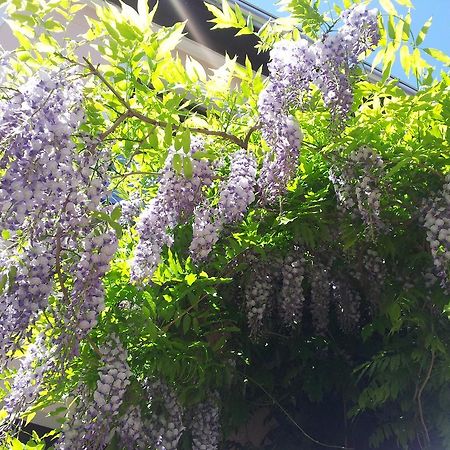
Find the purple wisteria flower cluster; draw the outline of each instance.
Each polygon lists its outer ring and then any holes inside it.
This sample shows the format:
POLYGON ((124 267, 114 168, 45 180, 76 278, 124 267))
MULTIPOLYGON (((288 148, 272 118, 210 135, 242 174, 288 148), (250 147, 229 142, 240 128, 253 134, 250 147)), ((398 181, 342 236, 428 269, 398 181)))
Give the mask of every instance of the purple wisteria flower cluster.
POLYGON ((192 259, 196 262, 204 260, 209 254, 213 248, 214 244, 218 241, 220 232, 222 228, 222 223, 217 214, 217 210, 210 205, 209 201, 205 200, 202 204, 198 206, 195 210, 193 226, 193 237, 189 249, 192 259))
POLYGON ((322 93, 325 105, 329 108, 335 124, 343 123, 350 110, 353 98, 350 80, 351 69, 358 63, 359 57, 376 45, 380 38, 376 10, 367 10, 365 5, 359 4, 341 13, 342 26, 338 31, 326 33, 318 42, 310 42, 305 39, 294 41, 282 41, 275 44, 270 54, 269 73, 269 83, 261 93, 258 104, 263 136, 271 148, 264 161, 259 182, 259 189, 266 201, 271 202, 285 192, 286 185, 295 173, 301 139, 301 134, 296 123, 290 116, 290 109, 304 107, 311 90, 311 85, 316 85, 322 93))
POLYGON ((300 146, 303 138, 303 135, 296 120, 291 116, 279 118, 277 127, 278 135, 272 139, 275 142, 271 149, 265 156, 258 180, 258 190, 261 196, 263 203, 270 203, 274 201, 286 192, 286 188, 290 180, 295 176, 296 172, 300 146))
POLYGON ((248 207, 255 199, 256 163, 254 156, 242 150, 234 153, 231 158, 230 171, 229 177, 222 185, 220 189, 218 209, 218 215, 223 224, 228 224, 242 220, 246 212, 248 207))
POLYGON ((109 442, 117 425, 120 406, 124 400, 125 393, 130 383, 131 372, 127 362, 127 353, 116 335, 111 335, 108 342, 100 348, 101 358, 97 384, 93 394, 89 396, 88 389, 84 386, 79 387, 81 394, 75 407, 69 410, 67 419, 63 426, 60 438, 55 448, 59 450, 103 450, 109 442))
POLYGON ((222 182, 219 191, 219 199, 217 207, 212 207, 207 200, 197 209, 194 222, 193 231, 193 239, 190 248, 190 252, 194 261, 200 261, 205 259, 211 251, 214 245, 217 241, 220 233, 224 226, 242 220, 248 207, 255 199, 256 169, 256 161, 253 155, 242 150, 231 154, 230 170, 229 175, 226 181, 222 182))
POLYGON ((37 336, 34 343, 29 346, 25 355, 20 361, 20 365, 11 387, 10 391, 4 400, 4 408, 8 415, 7 420, 0 425, 1 428, 8 426, 15 420, 19 418, 20 413, 35 402, 39 394, 42 383, 47 372, 55 365, 55 361, 53 349, 49 349, 46 344, 45 335, 42 333, 37 336))
MULTIPOLYGON (((326 264, 323 257, 317 254, 313 255, 296 247, 282 259, 276 256, 270 256, 268 262, 258 264, 253 270, 253 276, 249 278, 244 290, 245 298, 245 308, 248 324, 250 337, 257 338, 263 334, 264 328, 271 329, 267 319, 278 319, 281 325, 291 332, 301 326, 304 310, 308 307, 315 333, 320 336, 326 333, 330 320, 330 306, 333 304, 338 325, 344 333, 349 333, 355 330, 360 323, 361 311, 361 295, 353 285, 355 277, 340 273, 339 268, 333 266, 334 257, 327 256, 326 264)), ((357 278, 359 282, 369 281, 357 278)))
POLYGON ((427 237, 426 238, 429 245, 436 272, 441 281, 443 286, 448 286, 448 274, 450 258, 450 175, 447 176, 441 192, 436 195, 425 208, 423 224, 426 230, 427 237))
POLYGON ((110 211, 104 200, 108 195, 106 176, 107 156, 97 139, 77 134, 84 117, 82 106, 83 86, 79 78, 74 77, 72 71, 64 67, 54 72, 39 71, 8 98, 0 103, 0 168, 2 175, 0 182, 0 221, 4 240, 0 260, 2 275, 7 275, 8 285, 0 291, 0 365, 6 364, 18 348, 28 345, 29 351, 14 379, 9 397, 9 420, 30 406, 29 399, 38 397, 46 371, 61 370, 70 358, 78 352, 79 343, 96 324, 104 303, 104 292, 102 281, 117 246, 115 235, 105 229, 106 225, 94 220, 94 213, 110 211), (53 333, 46 333, 35 339, 31 327, 39 317, 52 318, 53 333), (48 305, 50 296, 58 297, 60 301, 48 305), (53 357, 43 351, 50 348, 53 357))
POLYGON ((331 281, 331 293, 338 324, 342 332, 349 333, 354 332, 360 322, 360 306, 361 298, 358 292, 353 289, 352 288, 349 283, 341 279, 331 281))
POLYGON ((122 446, 127 450, 145 450, 149 447, 150 441, 148 437, 145 433, 143 420, 140 408, 134 404, 128 408, 122 417, 121 416, 117 428, 117 432, 122 446))
POLYGON ((305 300, 302 283, 303 283, 305 272, 305 266, 306 260, 299 252, 295 254, 290 254, 284 259, 281 271, 282 278, 281 299, 279 305, 279 314, 283 323, 288 327, 293 327, 301 323, 303 312, 303 308, 305 300))
POLYGON ((69 202, 78 203, 79 187, 79 177, 74 167, 75 145, 71 138, 83 118, 83 111, 78 105, 82 102, 80 83, 66 81, 63 74, 50 74, 42 70, 21 87, 20 93, 0 104, 0 138, 6 145, 0 160, 0 167, 6 171, 0 182, 0 211, 3 227, 12 230, 22 229, 39 236, 48 230, 48 225, 52 226, 69 202))
POLYGON ((149 436, 152 447, 158 450, 175 450, 185 428, 183 421, 183 416, 184 412, 177 398, 175 391, 163 381, 158 379, 146 380, 145 387, 149 402, 149 408, 151 412, 151 418, 145 421, 145 428, 147 436, 149 436))
POLYGON ((379 255, 377 251, 371 248, 369 248, 364 251, 362 259, 362 272, 359 268, 357 275, 361 283, 364 283, 367 298, 373 308, 377 308, 379 304, 382 288, 385 283, 387 271, 386 266, 386 261, 379 255))
POLYGON ((121 216, 119 221, 121 225, 128 225, 133 224, 136 219, 140 216, 141 211, 143 208, 143 201, 138 195, 134 194, 127 200, 122 200, 119 204, 121 208, 121 216))
POLYGON ((206 400, 196 405, 190 412, 189 423, 192 436, 192 450, 218 450, 221 439, 220 411, 219 404, 220 399, 218 394, 213 392, 209 392, 206 400))
POLYGON ((11 70, 9 63, 9 53, 3 50, 0 45, 0 85, 4 83, 6 81, 11 70))
POLYGON ((331 296, 330 295, 330 283, 329 270, 325 265, 318 261, 313 261, 313 265, 310 269, 311 297, 310 302, 310 308, 314 330, 319 335, 323 335, 327 330, 329 322, 329 312, 331 296))
POLYGON ((250 336, 256 339, 262 332, 265 320, 272 310, 272 303, 274 295, 273 272, 268 266, 258 266, 244 292, 245 298, 245 306, 250 336))
POLYGON ((14 279, 10 281, 10 286, 0 294, 0 365, 7 361, 9 352, 21 344, 14 336, 25 337, 29 324, 35 321, 38 316, 47 306, 48 298, 53 288, 53 270, 55 259, 52 253, 54 246, 49 241, 42 243, 36 243, 32 246, 27 246, 17 263, 12 256, 5 263, 5 271, 10 274, 15 273, 14 279))
MULTIPOLYGON (((69 329, 74 331, 75 339, 70 347, 72 351, 76 352, 78 344, 89 332, 97 323, 99 314, 104 310, 104 303, 105 291, 101 280, 109 269, 109 263, 117 248, 117 238, 113 232, 108 231, 101 234, 91 233, 86 236, 82 244, 82 251, 79 260, 72 270, 74 280, 71 295, 71 301, 64 315, 64 323, 69 329)), ((65 336, 70 339, 70 335, 65 336)))
POLYGON ((173 229, 193 214, 195 207, 199 205, 204 197, 203 190, 212 184, 213 172, 208 161, 195 159, 196 153, 203 151, 203 141, 193 138, 189 155, 184 155, 180 157, 192 157, 192 177, 189 178, 177 172, 174 166, 174 155, 180 156, 175 149, 171 148, 162 171, 157 195, 152 200, 139 218, 137 228, 140 236, 140 240, 135 252, 132 268, 132 279, 136 281, 149 280, 160 262, 162 249, 165 245, 170 247, 173 242, 173 229))
POLYGON ((384 171, 384 163, 381 157, 374 151, 367 147, 361 147, 356 151, 351 153, 342 166, 331 169, 329 177, 334 186, 339 206, 351 213, 353 217, 359 217, 371 230, 380 230, 384 229, 384 224, 380 216, 381 212, 380 203, 382 194, 381 187, 381 181, 384 171))
POLYGON ((217 241, 224 226, 242 219, 250 203, 254 202, 256 178, 256 161, 253 155, 242 150, 234 153, 231 157, 230 172, 227 180, 221 184, 218 205, 213 207, 203 191, 211 185, 215 174, 208 161, 195 158, 196 153, 203 151, 203 142, 195 137, 191 144, 190 156, 192 157, 193 172, 190 178, 177 172, 174 167, 173 160, 177 152, 171 149, 161 173, 158 192, 140 216, 137 224, 140 240, 135 252, 132 268, 132 280, 141 282, 150 279, 159 264, 163 247, 173 245, 173 231, 176 226, 194 215, 193 238, 189 249, 193 260, 197 262, 205 259, 217 241))
MULTIPOLYGON (((102 260, 101 269, 90 273, 88 278, 92 284, 88 289, 86 277, 83 281, 85 289, 98 290, 112 254, 110 246, 106 257, 103 239, 84 251, 92 254, 78 262, 77 252, 89 234, 93 234, 90 216, 93 211, 104 209, 101 201, 107 194, 102 166, 96 163, 103 156, 92 139, 86 142, 82 152, 76 144, 73 137, 84 118, 84 113, 81 107, 83 86, 79 80, 73 79, 71 71, 64 68, 56 72, 48 73, 43 69, 29 79, 12 97, 0 103, 0 139, 2 146, 0 157, 0 168, 5 172, 0 181, 0 218, 2 229, 11 235, 8 242, 11 256, 3 270, 16 271, 15 279, 8 290, 0 294, 1 311, 0 316, 0 360, 4 362, 9 350, 23 339, 27 328, 47 307, 47 299, 54 289, 54 278, 58 267, 61 272, 75 266, 86 265, 86 258, 98 259, 100 250, 102 260)), ((72 313, 80 310, 78 293, 65 296, 63 309, 72 313)), ((85 322, 83 317, 70 328, 58 310, 53 312, 65 333, 76 334, 78 325, 85 322)), ((95 323, 96 317, 90 317, 91 322, 95 323)), ((88 301, 83 308, 88 308, 88 301)))

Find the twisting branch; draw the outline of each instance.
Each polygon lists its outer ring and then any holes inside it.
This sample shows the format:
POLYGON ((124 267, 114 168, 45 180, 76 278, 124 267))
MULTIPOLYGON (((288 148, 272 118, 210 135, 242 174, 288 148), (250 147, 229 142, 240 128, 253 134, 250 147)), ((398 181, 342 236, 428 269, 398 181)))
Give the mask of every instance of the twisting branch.
POLYGON ((142 175, 146 175, 150 176, 151 175, 156 176, 160 173, 157 172, 145 171, 132 171, 134 172, 129 172, 125 173, 115 176, 112 177, 112 179, 116 179, 119 178, 122 180, 130 176, 142 175))
POLYGON ((431 376, 434 364, 435 354, 434 349, 431 352, 431 358, 430 365, 424 380, 419 389, 417 394, 417 398, 419 413, 420 420, 423 428, 427 444, 430 444, 430 438, 427 426, 424 417, 422 405, 422 394, 431 376))
POLYGON ((244 143, 245 149, 248 149, 249 142, 251 137, 254 132, 260 128, 260 124, 258 123, 257 123, 249 129, 244 139, 244 143))
MULTIPOLYGON (((135 117, 146 123, 163 128, 167 127, 169 123, 165 121, 158 120, 151 118, 132 108, 130 104, 124 99, 114 87, 87 58, 82 58, 84 59, 92 74, 98 77, 126 109, 128 111, 129 117, 135 117)), ((245 140, 226 132, 222 131, 205 129, 206 128, 193 128, 189 127, 190 132, 211 136, 220 137, 233 143, 244 149, 247 149, 251 133, 255 130, 250 129, 246 136, 245 140)), ((177 126, 180 128, 181 124, 177 126)))
POLYGON ((113 123, 110 128, 106 130, 98 136, 99 141, 103 141, 119 127, 121 123, 123 123, 126 119, 130 117, 130 112, 131 111, 127 110, 117 118, 113 123))
POLYGON ((93 351, 101 358, 103 357, 103 356, 99 348, 96 343, 92 340, 92 339, 88 334, 85 339, 93 351))
POLYGON ((327 444, 317 440, 307 433, 295 420, 289 413, 261 384, 247 375, 241 374, 243 376, 260 388, 267 396, 271 400, 273 404, 277 406, 283 413, 302 434, 308 439, 314 443, 318 445, 323 447, 336 449, 347 450, 353 450, 352 447, 341 446, 337 445, 327 444))

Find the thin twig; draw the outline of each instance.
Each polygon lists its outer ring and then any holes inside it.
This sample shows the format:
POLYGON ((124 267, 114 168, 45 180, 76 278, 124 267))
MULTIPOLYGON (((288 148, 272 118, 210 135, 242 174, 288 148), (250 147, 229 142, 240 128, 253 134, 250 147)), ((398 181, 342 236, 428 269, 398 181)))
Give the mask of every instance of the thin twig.
POLYGON ((248 147, 251 136, 253 133, 254 132, 260 128, 260 125, 258 124, 253 125, 248 131, 246 137, 245 135, 244 141, 245 149, 248 149, 248 147))
POLYGON ((159 174, 158 172, 154 172, 138 171, 132 171, 134 172, 129 172, 112 177, 112 179, 121 178, 121 179, 125 179, 126 177, 138 175, 153 175, 155 176, 159 174))
POLYGON ((106 130, 98 136, 99 140, 103 141, 119 127, 121 123, 131 116, 130 112, 128 109, 127 111, 120 115, 113 123, 110 128, 106 130))
MULTIPOLYGON (((184 317, 188 313, 196 307, 205 299, 210 295, 206 293, 199 298, 196 302, 190 305, 187 309, 183 311, 174 319, 163 327, 162 326, 162 331, 167 332, 171 327, 173 325, 184 317)), ((233 259, 229 261, 217 275, 217 277, 222 278, 231 275, 229 272, 227 275, 226 269, 228 269, 231 263, 235 262, 238 257, 245 253, 245 250, 236 255, 233 259)))
POLYGON ((259 387, 270 399, 283 413, 304 436, 316 444, 327 448, 331 448, 345 450, 353 450, 353 448, 351 447, 340 446, 338 445, 327 444, 317 440, 307 433, 295 420, 283 406, 259 383, 255 380, 248 376, 243 374, 246 378, 259 387))
POLYGON ((64 277, 62 272, 61 263, 61 229, 58 229, 55 238, 56 242, 55 259, 55 269, 61 290, 65 304, 68 305, 69 303, 69 295, 65 283, 64 277))
POLYGON ((205 294, 199 298, 196 302, 192 304, 174 319, 163 327, 162 326, 162 331, 166 333, 167 333, 170 328, 176 323, 182 319, 187 314, 201 303, 209 294, 205 294))
MULTIPOLYGON (((139 119, 144 122, 158 127, 165 128, 171 124, 169 122, 157 120, 149 117, 134 109, 131 106, 118 92, 114 87, 99 71, 87 58, 83 58, 87 64, 92 73, 99 78, 118 100, 129 112, 130 115, 139 119)), ((211 130, 203 128, 189 128, 190 132, 223 138, 235 144, 244 149, 246 149, 248 145, 245 141, 236 136, 223 131, 215 130, 211 130)), ((181 124, 176 127, 181 128, 181 124)))
POLYGON ((103 356, 95 342, 92 340, 90 336, 86 336, 86 340, 94 352, 101 358, 103 357, 103 356))
POLYGON ((434 349, 431 352, 431 358, 430 365, 427 372, 426 376, 418 391, 417 398, 419 413, 420 419, 425 435, 428 445, 430 442, 430 438, 427 426, 426 425, 423 413, 422 402, 421 398, 424 390, 431 376, 433 368, 435 356, 434 349))

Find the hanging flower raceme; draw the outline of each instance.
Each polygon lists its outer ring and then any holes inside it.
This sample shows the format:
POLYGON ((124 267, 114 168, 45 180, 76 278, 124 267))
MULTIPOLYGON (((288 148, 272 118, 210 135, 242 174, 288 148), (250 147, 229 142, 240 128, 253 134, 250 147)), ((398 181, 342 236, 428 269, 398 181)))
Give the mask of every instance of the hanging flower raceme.
POLYGON ((380 216, 381 211, 380 206, 381 197, 382 193, 381 188, 381 182, 384 171, 384 163, 380 156, 370 148, 362 147, 356 151, 351 153, 347 159, 341 167, 336 167, 330 170, 330 179, 334 186, 339 206, 350 213, 355 217, 360 217, 363 222, 372 230, 381 230, 385 228, 380 216))
POLYGON ((265 319, 270 315, 274 293, 273 276, 273 271, 266 265, 261 265, 254 273, 249 283, 245 289, 245 307, 250 335, 253 338, 258 338, 263 329, 265 319))
POLYGON ((9 56, 8 52, 3 51, 3 50, 0 46, 0 85, 4 83, 8 76, 8 75, 11 71, 9 64, 9 56))
MULTIPOLYGON (((4 230, 10 235, 9 246, 11 257, 3 271, 14 271, 15 277, 10 277, 11 285, 0 294, 0 348, 0 359, 4 362, 10 349, 24 338, 28 326, 33 323, 46 308, 49 295, 56 290, 54 284, 55 274, 63 302, 51 311, 62 334, 74 336, 81 330, 80 339, 92 328, 101 309, 89 306, 91 299, 97 300, 103 296, 101 282, 115 249, 114 237, 103 238, 92 222, 92 212, 109 210, 101 201, 108 196, 106 176, 107 158, 96 139, 87 137, 77 146, 74 137, 84 117, 82 106, 82 84, 68 69, 48 73, 42 70, 31 78, 8 100, 0 104, 0 139, 1 143, 0 166, 5 172, 0 182, 0 219, 4 230), (74 286, 61 284, 67 281, 63 271, 76 272, 74 286)), ((64 340, 67 336, 60 336, 59 344, 64 340)))
POLYGON ((222 185, 220 189, 218 209, 218 214, 221 221, 225 224, 236 222, 242 220, 246 212, 249 205, 254 201, 255 197, 256 169, 256 161, 253 155, 241 150, 236 152, 231 156, 230 173, 228 178, 222 185))
POLYGON ((140 409, 138 406, 131 406, 126 411, 122 417, 120 417, 119 423, 117 429, 117 431, 122 447, 127 450, 146 450, 149 446, 149 439, 144 430, 144 424, 140 409))
POLYGON ((298 162, 300 145, 303 139, 303 135, 295 119, 291 117, 280 118, 280 132, 276 143, 272 150, 267 153, 264 159, 258 180, 258 189, 263 203, 271 203, 285 193, 289 181, 295 176, 298 162))
POLYGON ((7 170, 0 182, 0 213, 3 227, 12 230, 28 230, 36 235, 46 232, 54 223, 65 209, 66 204, 79 195, 77 183, 80 178, 75 168, 76 160, 75 144, 71 138, 83 118, 83 112, 80 106, 82 100, 80 82, 66 80, 67 73, 49 73, 41 71, 24 85, 17 94, 0 106, 3 115, 0 120, 1 140, 6 141, 0 161, 0 168, 7 170))
POLYGON ((219 238, 219 234, 222 229, 223 223, 218 216, 216 209, 211 207, 210 203, 206 200, 194 210, 193 237, 189 248, 190 254, 194 262, 204 261, 219 238))
POLYGON ((155 379, 148 379, 145 384, 145 389, 147 393, 149 402, 149 408, 152 414, 151 418, 145 422, 146 435, 150 437, 151 447, 157 450, 175 450, 185 428, 183 422, 183 410, 178 401, 175 391, 161 380, 155 379))
POLYGON ((329 269, 319 261, 315 260, 310 270, 311 296, 310 311, 311 311, 313 326, 316 334, 323 335, 327 330, 329 322, 330 288, 329 269))
POLYGON ((256 168, 256 161, 254 156, 242 150, 231 154, 230 172, 228 177, 221 185, 219 191, 219 199, 217 207, 212 207, 207 199, 195 209, 193 229, 193 238, 190 248, 190 252, 192 259, 196 262, 202 261, 208 256, 218 239, 223 227, 229 224, 235 223, 242 220, 249 206, 255 200, 256 168))
POLYGON ((29 346, 25 355, 21 360, 19 368, 12 382, 10 391, 4 400, 4 409, 8 415, 4 421, 0 425, 0 435, 6 429, 12 426, 13 422, 19 419, 21 413, 25 412, 38 398, 46 373, 55 366, 55 358, 54 349, 48 349, 46 341, 45 334, 41 333, 37 337, 34 343, 29 346))
POLYGON ((441 280, 443 286, 448 288, 448 268, 450 260, 450 176, 447 175, 446 180, 440 193, 433 198, 425 208, 423 224, 426 230, 427 237, 426 238, 429 245, 434 264, 437 274, 441 280))
POLYGON ((119 409, 124 399, 125 392, 130 382, 131 372, 127 362, 127 353, 116 335, 111 335, 108 342, 100 348, 101 359, 96 388, 91 396, 86 386, 79 386, 80 395, 74 408, 69 411, 67 419, 63 427, 61 436, 55 448, 59 450, 103 450, 109 442, 112 431, 118 422, 119 409))
POLYGON ((77 354, 79 344, 97 323, 99 314, 103 311, 105 294, 102 279, 108 270, 110 261, 117 248, 117 238, 113 232, 109 231, 101 234, 90 233, 84 239, 82 251, 79 261, 73 267, 73 274, 74 280, 67 309, 62 319, 66 329, 71 331, 63 336, 64 343, 73 354, 77 354))
POLYGON ((361 298, 358 292, 353 289, 352 288, 349 283, 341 279, 331 281, 331 293, 339 328, 345 333, 352 333, 357 327, 360 320, 360 308, 361 298))
POLYGON ((174 166, 174 158, 177 153, 175 149, 170 149, 165 165, 161 172, 159 188, 156 196, 140 216, 137 226, 140 238, 135 254, 132 266, 132 279, 136 281, 142 281, 150 279, 159 264, 162 250, 165 245, 170 247, 173 241, 172 232, 177 225, 191 216, 195 208, 203 198, 203 189, 211 184, 213 176, 212 169, 207 161, 195 159, 195 154, 203 150, 203 141, 193 138, 189 155, 192 159, 192 177, 189 178, 177 172, 174 166))
POLYGON ((258 186, 265 202, 272 202, 285 192, 287 184, 295 174, 299 153, 299 145, 301 141, 301 133, 289 112, 294 108, 302 108, 307 102, 312 84, 316 85, 323 94, 324 103, 330 110, 334 123, 341 127, 350 110, 353 98, 349 77, 351 69, 356 65, 361 55, 377 45, 380 37, 376 10, 367 10, 364 4, 359 4, 341 13, 342 27, 335 33, 327 33, 319 41, 311 43, 304 39, 293 41, 283 41, 276 43, 270 53, 269 74, 269 83, 260 95, 258 106, 263 136, 271 148, 264 161, 258 186))
POLYGON ((218 450, 221 440, 220 412, 219 403, 220 399, 217 393, 209 392, 207 395, 207 400, 196 405, 189 413, 189 426, 192 436, 192 450, 218 450))
POLYGON ((9 352, 19 345, 18 339, 24 336, 29 325, 35 321, 39 315, 47 306, 48 298, 53 288, 53 270, 55 259, 53 255, 54 247, 51 242, 45 241, 41 244, 36 244, 32 247, 27 247, 19 260, 9 259, 8 263, 10 285, 0 295, 0 363, 6 362, 9 352), (11 279, 11 273, 16 274, 11 279))
POLYGON ((133 223, 140 214, 143 207, 143 202, 141 198, 137 195, 132 195, 129 200, 123 200, 119 202, 121 209, 121 214, 120 223, 123 225, 129 225, 133 223))
POLYGON ((281 298, 279 304, 279 314, 284 325, 288 327, 293 327, 299 325, 302 319, 304 303, 305 301, 302 283, 303 283, 305 272, 305 258, 296 252, 285 257, 281 270, 282 276, 282 281, 281 298))
POLYGON ((52 290, 55 270, 55 245, 54 236, 56 224, 66 224, 64 214, 67 205, 79 195, 77 183, 80 177, 74 166, 75 145, 70 138, 84 116, 79 106, 81 99, 81 85, 76 82, 67 82, 61 72, 50 74, 42 71, 33 77, 10 99, 0 104, 0 139, 2 143, 2 152, 0 156, 0 167, 6 171, 0 182, 0 220, 3 228, 11 234, 10 250, 12 255, 19 244, 19 237, 30 240, 18 257, 9 258, 10 269, 15 268, 16 276, 8 290, 0 294, 0 343, 1 351, 0 360, 5 360, 6 354, 13 344, 24 335, 27 328, 47 306, 47 299, 52 290))

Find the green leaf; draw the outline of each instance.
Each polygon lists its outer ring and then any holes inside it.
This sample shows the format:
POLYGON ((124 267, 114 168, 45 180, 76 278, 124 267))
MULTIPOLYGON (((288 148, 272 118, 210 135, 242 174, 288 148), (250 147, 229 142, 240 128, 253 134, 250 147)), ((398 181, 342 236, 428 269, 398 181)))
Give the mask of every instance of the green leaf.
POLYGON ((116 28, 109 23, 105 21, 102 24, 107 30, 110 36, 118 42, 122 41, 121 40, 121 35, 117 32, 116 28))
POLYGON ((123 235, 123 231, 122 227, 119 223, 112 221, 110 221, 110 225, 114 230, 118 239, 120 239, 123 235))
POLYGON ((234 6, 234 11, 237 22, 240 26, 245 27, 246 25, 246 20, 238 4, 236 2, 234 6))
POLYGON ((4 229, 3 229, 1 233, 1 235, 2 239, 7 240, 9 239, 11 235, 10 230, 4 229))
POLYGON ((173 167, 176 172, 176 173, 180 175, 182 172, 183 162, 180 154, 176 153, 173 158, 173 167))
POLYGON ((431 56, 442 63, 447 66, 450 66, 450 56, 449 56, 442 51, 434 48, 425 48, 424 51, 431 56))
POLYGON ((396 0, 397 3, 401 5, 406 7, 411 8, 413 7, 413 5, 411 1, 412 0, 396 0))
POLYGON ((192 273, 185 275, 185 279, 188 285, 191 286, 197 279, 197 275, 193 273, 192 273))
POLYGON ((30 412, 32 413, 28 413, 25 417, 26 417, 25 424, 26 425, 27 425, 33 420, 36 415, 36 412, 30 412))
POLYGON ((169 147, 172 143, 172 135, 173 133, 172 126, 173 125, 169 124, 165 127, 164 134, 164 140, 163 142, 166 147, 169 147))
POLYGON ((191 159, 189 156, 185 156, 184 158, 183 156, 183 170, 185 177, 189 179, 192 178, 193 172, 193 168, 191 159))
POLYGON ((379 0, 380 5, 385 11, 391 15, 395 15, 397 16, 399 15, 393 4, 391 0, 379 0))
POLYGON ((8 283, 10 291, 12 289, 16 278, 17 272, 18 271, 16 266, 12 266, 9 271, 8 274, 8 283))
POLYGON ((16 438, 12 438, 12 442, 11 440, 12 445, 11 450, 24 450, 24 445, 16 438))
POLYGON ((199 160, 203 158, 211 160, 214 160, 215 158, 215 154, 211 151, 206 152, 198 151, 192 155, 192 158, 196 160, 199 160))
POLYGON ((122 213, 122 209, 120 205, 119 205, 115 207, 111 213, 111 215, 110 217, 112 221, 116 221, 120 219, 122 213))
POLYGON ((189 154, 191 145, 191 140, 190 131, 191 130, 187 129, 182 133, 181 140, 181 142, 183 150, 185 154, 189 154))
POLYGON ((404 22, 401 20, 399 20, 395 28, 395 39, 394 37, 395 43, 395 50, 397 50, 400 46, 403 38, 404 22))
POLYGON ((428 32, 428 31, 432 24, 432 17, 430 17, 425 23, 422 27, 418 34, 417 39, 416 37, 415 45, 418 46, 423 42, 428 32))
POLYGON ((391 74, 392 67, 394 63, 396 58, 395 50, 395 46, 391 41, 387 47, 383 57, 382 83, 385 83, 390 76, 391 74))
MULTIPOLYGON (((147 21, 147 18, 149 14, 149 7, 148 0, 137 0, 137 10, 140 16, 144 17, 147 21)), ((156 2, 156 4, 154 8, 155 11, 158 6, 158 2, 156 2)))
POLYGON ((7 282, 8 278, 9 277, 5 274, 4 273, 0 279, 0 293, 2 293, 7 282))
POLYGON ((176 24, 170 28, 165 31, 165 35, 162 39, 158 41, 159 45, 157 52, 156 58, 161 59, 167 56, 171 57, 170 53, 179 43, 184 34, 184 30, 186 22, 182 22, 176 24))
POLYGON ((372 71, 382 62, 385 55, 385 51, 381 49, 380 49, 375 56, 372 62, 371 69, 372 71))
POLYGON ((183 329, 183 333, 185 334, 189 331, 191 323, 191 319, 190 315, 186 314, 183 319, 182 327, 183 329))
POLYGON ((411 15, 409 12, 404 19, 403 26, 403 34, 402 39, 407 42, 408 41, 409 41, 410 34, 411 20, 411 15))
POLYGON ((400 61, 403 69, 407 77, 409 77, 410 72, 411 68, 411 57, 408 46, 407 45, 403 45, 400 50, 400 61))
POLYGON ((142 36, 139 30, 135 27, 125 22, 116 22, 115 26, 116 24, 117 29, 122 37, 131 41, 141 40, 142 36))
POLYGON ((393 15, 390 15, 388 19, 388 36, 392 39, 394 40, 395 38, 395 20, 393 15))

